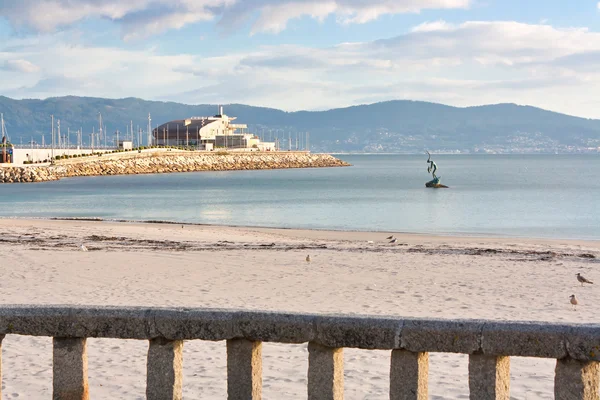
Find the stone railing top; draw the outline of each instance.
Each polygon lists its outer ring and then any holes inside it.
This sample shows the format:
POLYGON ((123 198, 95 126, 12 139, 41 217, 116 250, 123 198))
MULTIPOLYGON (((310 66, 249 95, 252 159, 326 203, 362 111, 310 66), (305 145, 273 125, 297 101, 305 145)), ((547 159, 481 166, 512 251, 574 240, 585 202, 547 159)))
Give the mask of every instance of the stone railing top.
POLYGON ((218 309, 71 306, 44 306, 2 305, 0 309, 0 334, 12 334, 71 338, 82 337, 133 339, 205 340, 216 341, 238 338, 268 342, 293 343, 315 342, 325 346, 370 349, 404 349, 416 352, 442 352, 553 358, 560 359, 568 356, 580 360, 600 360, 600 324, 560 324, 540 322, 511 322, 476 320, 447 320, 376 316, 328 315, 218 309))

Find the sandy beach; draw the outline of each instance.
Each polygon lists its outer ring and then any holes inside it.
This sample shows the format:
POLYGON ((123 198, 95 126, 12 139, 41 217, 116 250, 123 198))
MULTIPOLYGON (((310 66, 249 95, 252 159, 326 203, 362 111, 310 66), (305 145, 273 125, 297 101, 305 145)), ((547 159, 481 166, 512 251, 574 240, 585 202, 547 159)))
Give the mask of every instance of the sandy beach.
MULTIPOLYGON (((304 312, 413 316, 417 317, 599 323, 600 290, 594 285, 581 286, 574 275, 579 272, 591 280, 600 280, 600 241, 583 241, 431 236, 382 232, 342 232, 163 224, 1 219, 0 249, 2 253, 0 289, 2 304, 42 304, 180 306, 304 312), (571 309, 569 295, 576 294, 580 302, 577 312, 571 309), (392 245, 386 238, 392 234, 399 240, 392 245), (87 246, 88 252, 81 251, 80 244, 87 246)), ((144 399, 147 341, 88 339, 90 396, 99 399, 144 399)), ((52 383, 51 338, 37 338, 8 335, 3 342, 3 398, 41 399, 50 397, 52 383)), ((265 344, 263 348, 264 399, 306 399, 307 345, 265 344)), ((190 341, 184 347, 184 398, 223 399, 226 394, 225 343, 190 341)), ((345 391, 347 399, 388 399, 389 352, 345 349, 345 391)), ((553 399, 554 360, 511 358, 511 393, 513 399, 553 399)), ((467 355, 431 354, 429 394, 432 399, 468 398, 467 355)))

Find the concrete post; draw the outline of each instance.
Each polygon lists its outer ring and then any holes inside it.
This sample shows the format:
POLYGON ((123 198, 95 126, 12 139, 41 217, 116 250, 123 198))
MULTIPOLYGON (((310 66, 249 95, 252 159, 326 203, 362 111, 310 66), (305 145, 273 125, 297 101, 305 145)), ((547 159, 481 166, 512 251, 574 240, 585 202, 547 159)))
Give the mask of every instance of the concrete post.
POLYGON ((172 341, 162 338, 157 338, 149 341, 149 346, 147 360, 147 381, 146 396, 147 400, 182 400, 182 374, 183 358, 182 354, 183 346, 183 341, 180 340, 172 341))
POLYGON ((506 356, 489 356, 481 354, 471 354, 469 357, 469 379, 470 399, 475 400, 510 400, 510 357, 506 356))
POLYGON ((0 398, 2 398, 2 342, 5 336, 6 335, 0 335, 0 398))
POLYGON ((600 363, 596 361, 579 361, 568 357, 566 358, 557 360, 555 371, 555 376, 554 391, 556 400, 596 400, 600 399, 599 388, 600 381, 599 372, 599 367, 600 363))
POLYGON ((331 348, 322 346, 313 342, 309 342, 308 347, 309 355, 308 378, 308 400, 343 400, 344 387, 343 352, 343 348, 331 348))
POLYGON ((53 338, 53 400, 89 400, 87 361, 87 350, 85 338, 53 338))
POLYGON ((428 400, 428 378, 429 356, 426 352, 417 353, 404 350, 393 350, 391 355, 390 378, 390 400, 428 400))
POLYGON ((244 339, 234 339, 232 340, 227 340, 227 374, 228 400, 258 400, 262 398, 262 343, 251 341, 244 339))

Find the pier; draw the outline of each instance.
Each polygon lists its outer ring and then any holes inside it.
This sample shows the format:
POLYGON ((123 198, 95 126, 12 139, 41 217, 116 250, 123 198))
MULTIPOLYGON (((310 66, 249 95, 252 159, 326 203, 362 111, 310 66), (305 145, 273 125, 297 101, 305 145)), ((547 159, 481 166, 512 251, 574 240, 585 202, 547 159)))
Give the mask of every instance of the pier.
POLYGON ((272 152, 247 150, 237 151, 189 151, 167 148, 161 148, 112 153, 98 153, 81 157, 58 159, 52 164, 48 163, 18 166, 7 164, 0 166, 0 183, 21 183, 50 181, 73 177, 112 175, 145 174, 185 172, 252 170, 302 168, 315 168, 348 166, 349 164, 328 154, 315 154, 304 152, 272 152))

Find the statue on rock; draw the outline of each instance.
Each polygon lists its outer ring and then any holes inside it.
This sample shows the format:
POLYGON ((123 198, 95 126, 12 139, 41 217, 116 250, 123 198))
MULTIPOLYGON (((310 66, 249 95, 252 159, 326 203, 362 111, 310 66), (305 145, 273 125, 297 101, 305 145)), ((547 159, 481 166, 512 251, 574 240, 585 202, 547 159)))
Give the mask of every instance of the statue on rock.
POLYGON ((427 171, 432 174, 433 178, 433 179, 425 184, 426 187, 437 188, 449 188, 446 186, 441 184, 440 182, 441 178, 436 176, 437 167, 436 163, 432 160, 431 159, 431 154, 427 151, 428 156, 429 156, 427 161, 428 165, 427 171))

